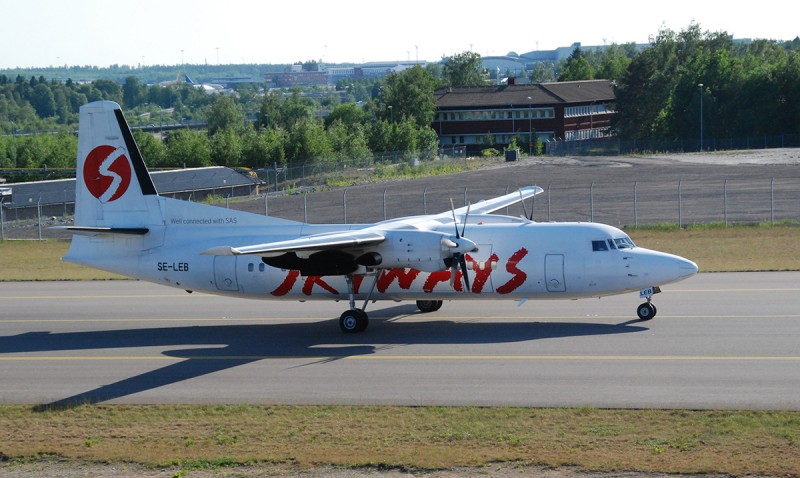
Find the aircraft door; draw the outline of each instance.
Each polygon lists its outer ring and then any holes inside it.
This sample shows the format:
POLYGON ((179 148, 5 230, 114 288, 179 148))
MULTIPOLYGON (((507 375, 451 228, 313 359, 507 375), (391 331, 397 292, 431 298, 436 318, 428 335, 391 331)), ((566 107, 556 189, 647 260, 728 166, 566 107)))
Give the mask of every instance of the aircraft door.
POLYGON ((564 274, 564 254, 547 254, 545 257, 545 271, 546 285, 548 292, 566 292, 566 286, 564 274))
POLYGON ((215 283, 218 290, 227 291, 238 291, 239 289, 236 271, 236 256, 214 256, 214 273, 215 283))

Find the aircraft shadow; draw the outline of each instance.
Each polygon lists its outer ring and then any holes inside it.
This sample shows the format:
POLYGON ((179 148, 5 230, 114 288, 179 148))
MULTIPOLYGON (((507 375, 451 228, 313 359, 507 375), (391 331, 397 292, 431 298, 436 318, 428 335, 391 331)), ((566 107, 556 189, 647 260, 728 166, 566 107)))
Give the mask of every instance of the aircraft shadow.
MULTIPOLYGON (((581 336, 596 336, 640 332, 648 329, 628 323, 618 324, 556 322, 458 322, 447 320, 436 320, 433 313, 428 321, 404 321, 393 313, 412 311, 410 307, 398 307, 376 311, 366 332, 359 334, 341 334, 335 321, 302 322, 285 324, 263 324, 162 327, 58 333, 36 332, 0 337, 0 354, 156 347, 180 347, 180 349, 163 351, 164 355, 184 360, 132 377, 47 404, 38 405, 35 409, 44 410, 104 402, 265 359, 306 357, 330 362, 347 357, 374 354, 383 348, 401 344, 462 344, 507 343, 581 336)), ((401 313, 400 317, 412 314, 401 313)))

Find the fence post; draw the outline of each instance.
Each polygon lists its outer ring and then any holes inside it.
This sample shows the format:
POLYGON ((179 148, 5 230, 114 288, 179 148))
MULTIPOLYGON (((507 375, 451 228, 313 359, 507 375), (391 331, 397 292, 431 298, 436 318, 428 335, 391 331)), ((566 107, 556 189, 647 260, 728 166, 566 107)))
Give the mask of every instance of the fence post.
POLYGON ((464 189, 464 206, 467 206, 467 193, 468 187, 465 186, 464 189))
POLYGON ((423 191, 423 214, 426 215, 427 215, 427 195, 428 187, 426 186, 423 191))
POLYGON ((636 180, 634 183, 633 194, 634 216, 634 228, 638 230, 638 210, 637 193, 637 189, 638 183, 636 180))
POLYGON ((343 206, 344 224, 347 224, 347 201, 346 203, 347 198, 347 194, 348 188, 345 188, 343 192, 343 206))
POLYGON ((547 189, 548 209, 548 222, 552 222, 551 215, 551 183, 548 183, 547 189))
POLYGON ((307 197, 308 193, 307 191, 303 193, 303 199, 304 219, 304 223, 308 223, 307 212, 307 197))
POLYGON ((41 195, 40 193, 37 203, 38 234, 38 238, 41 242, 42 238, 42 230, 41 203, 41 195))
POLYGON ((0 241, 1 241, 5 240, 4 231, 4 219, 5 221, 4 213, 4 209, 3 211, 4 206, 3 204, 4 198, 0 197, 0 241))
POLYGON ((682 229, 682 180, 679 180, 678 185, 678 223, 679 229, 682 229))
MULTIPOLYGON (((509 194, 510 186, 511 185, 507 185, 506 190, 506 195, 509 194)), ((507 205, 506 210, 506 216, 510 215, 509 214, 509 208, 507 205)))
POLYGON ((724 222, 726 229, 728 226, 728 218, 727 197, 727 186, 728 182, 727 177, 724 181, 724 188, 723 192, 724 196, 724 212, 723 210, 724 218, 724 222))
POLYGON ((268 216, 268 191, 265 190, 264 200, 265 216, 268 216))
POLYGON ((593 196, 594 182, 592 182, 590 186, 590 222, 594 222, 594 213, 593 196))
POLYGON ((771 212, 771 226, 774 226, 775 219, 774 208, 774 182, 775 180, 773 176, 771 179, 770 187, 771 193, 771 204, 770 208, 771 212))
POLYGON ((384 189, 383 196, 383 206, 384 220, 387 220, 387 203, 386 199, 387 191, 388 190, 384 189))

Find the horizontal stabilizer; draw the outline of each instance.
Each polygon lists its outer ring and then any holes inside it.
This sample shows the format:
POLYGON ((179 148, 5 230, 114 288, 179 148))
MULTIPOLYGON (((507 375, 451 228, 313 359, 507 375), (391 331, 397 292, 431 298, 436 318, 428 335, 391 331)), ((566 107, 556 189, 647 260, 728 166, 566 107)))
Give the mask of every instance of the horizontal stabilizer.
POLYGON ((49 229, 58 230, 65 230, 76 234, 87 235, 99 235, 103 234, 118 235, 143 235, 149 232, 149 228, 119 227, 99 227, 77 226, 54 226, 49 229))

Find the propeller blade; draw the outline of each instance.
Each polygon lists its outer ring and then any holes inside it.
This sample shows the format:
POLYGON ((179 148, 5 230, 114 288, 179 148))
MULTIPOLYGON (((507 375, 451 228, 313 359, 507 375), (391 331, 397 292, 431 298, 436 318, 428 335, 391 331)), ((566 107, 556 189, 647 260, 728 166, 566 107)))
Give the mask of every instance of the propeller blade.
POLYGON ((454 199, 450 198, 451 206, 451 211, 453 216, 454 224, 455 229, 456 239, 459 239, 460 237, 458 229, 457 224, 453 200, 454 199))
POLYGON ((464 221, 462 227, 461 236, 463 237, 465 233, 465 230, 471 205, 471 203, 468 203, 467 208, 467 210, 464 217, 464 221))
POLYGON ((459 258, 459 262, 461 266, 462 274, 466 292, 471 292, 468 273, 468 268, 465 255, 463 253, 459 258))

